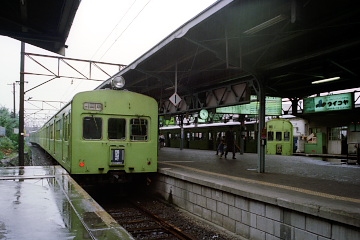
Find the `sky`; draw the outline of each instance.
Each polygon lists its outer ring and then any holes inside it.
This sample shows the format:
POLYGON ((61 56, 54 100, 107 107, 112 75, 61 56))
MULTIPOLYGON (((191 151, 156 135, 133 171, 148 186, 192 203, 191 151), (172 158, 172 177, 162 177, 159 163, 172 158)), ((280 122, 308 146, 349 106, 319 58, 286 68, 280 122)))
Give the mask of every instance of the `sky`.
MULTIPOLYGON (((101 1, 94 0, 82 0, 77 12, 66 43, 67 47, 65 54, 65 58, 72 58, 128 65, 138 58, 182 25, 215 2, 216 0, 108 0, 101 1)), ((98 86, 101 82, 88 81, 66 78, 59 78, 29 91, 25 95, 25 103, 25 123, 42 121, 55 113, 53 109, 59 108, 63 105, 55 101, 69 102, 76 92, 91 90, 98 86), (45 103, 40 101, 50 101, 45 103)), ((0 36, 0 106, 13 110, 13 83, 20 80, 20 52, 21 42, 4 36, 0 36)), ((26 91, 52 78, 51 77, 35 76, 25 74, 25 91, 26 91)), ((30 59, 25 58, 25 72, 44 73, 49 73, 30 59)), ((25 53, 32 53, 56 56, 61 56, 26 43, 25 48, 25 53)), ((42 58, 36 59, 51 70, 56 71, 57 65, 54 61, 42 58)), ((94 70, 91 77, 104 80, 109 78, 105 75, 94 70)), ((19 108, 19 85, 16 84, 15 93, 16 105, 16 113, 19 108)), ((72 63, 84 73, 88 73, 88 65, 76 63, 72 63)), ((112 75, 118 72, 118 68, 110 67, 105 69, 112 75)), ((70 76, 74 76, 74 72, 61 65, 61 73, 68 71, 70 76)))

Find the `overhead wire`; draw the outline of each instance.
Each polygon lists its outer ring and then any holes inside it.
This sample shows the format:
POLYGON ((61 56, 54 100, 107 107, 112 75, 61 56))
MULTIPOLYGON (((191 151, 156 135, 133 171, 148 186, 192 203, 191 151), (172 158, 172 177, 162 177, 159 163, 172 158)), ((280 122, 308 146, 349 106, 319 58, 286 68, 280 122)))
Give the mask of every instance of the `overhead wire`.
POLYGON ((152 0, 149 0, 138 13, 126 27, 115 40, 112 44, 102 56, 101 56, 99 60, 101 60, 114 45, 117 41, 123 34, 131 25, 141 13, 145 8, 151 1, 152 0))
POLYGON ((115 26, 112 30, 107 36, 105 39, 95 52, 92 56, 91 59, 92 60, 93 58, 104 44, 108 39, 110 36, 118 26, 120 23, 128 13, 133 6, 137 0, 135 0, 131 5, 126 11, 124 15, 123 15, 115 26))
MULTIPOLYGON (((107 36, 100 46, 97 49, 93 55, 92 55, 91 59, 92 61, 94 57, 99 51, 111 35, 122 21, 132 8, 136 2, 138 0, 134 0, 130 6, 122 16, 115 26, 107 36)), ((123 33, 131 24, 135 19, 141 12, 151 0, 140 10, 140 11, 132 21, 121 34, 115 41, 116 42, 123 33)), ((76 90, 80 85, 84 81, 79 81, 79 83, 73 89, 70 94, 68 93, 70 92, 66 91, 63 96, 64 97, 67 93, 69 97, 69 95, 76 91, 76 90)), ((110 49, 113 45, 115 43, 113 43, 100 58, 99 61, 104 57, 104 56, 110 49)), ((70 87, 69 85, 68 90, 70 87)))

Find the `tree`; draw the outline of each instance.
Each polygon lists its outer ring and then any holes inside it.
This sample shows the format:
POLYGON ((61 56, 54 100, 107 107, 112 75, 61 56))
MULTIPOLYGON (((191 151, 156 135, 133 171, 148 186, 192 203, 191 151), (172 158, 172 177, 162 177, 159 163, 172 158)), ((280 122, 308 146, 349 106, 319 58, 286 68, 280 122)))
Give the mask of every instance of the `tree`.
MULTIPOLYGON (((19 126, 18 117, 14 118, 12 118, 10 113, 8 109, 4 107, 0 107, 0 126, 5 127, 6 129, 6 137, 11 141, 13 150, 17 150, 18 146, 18 134, 15 134, 14 132, 14 128, 19 128, 19 126)), ((5 145, 8 145, 9 141, 4 139, 3 140, 3 145, 6 141, 7 144, 5 145)))

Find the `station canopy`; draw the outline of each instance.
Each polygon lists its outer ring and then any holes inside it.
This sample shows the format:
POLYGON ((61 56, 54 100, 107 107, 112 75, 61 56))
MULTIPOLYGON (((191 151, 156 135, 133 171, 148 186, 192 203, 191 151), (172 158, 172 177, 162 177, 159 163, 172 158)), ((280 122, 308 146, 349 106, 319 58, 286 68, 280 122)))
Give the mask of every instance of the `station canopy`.
MULTIPOLYGON (((116 75, 122 75, 127 81, 125 87, 129 90, 149 95, 158 100, 169 99, 175 92, 175 71, 177 76, 177 94, 181 97, 227 85, 249 80, 255 77, 259 79, 264 83, 267 96, 287 98, 301 98, 319 93, 359 87, 360 41, 358 31, 360 27, 360 10, 356 1, 346 0, 339 1, 317 0, 222 0, 216 2, 211 6, 173 32, 167 37, 116 75), (314 81, 326 79, 340 76, 338 80, 313 85, 314 81)), ((101 84, 98 88, 109 88, 109 80, 101 84)))
POLYGON ((65 44, 67 38, 73 21, 80 2, 80 0, 6 0, 0 2, 0 35, 4 35, 35 46, 63 55, 66 47, 65 44))

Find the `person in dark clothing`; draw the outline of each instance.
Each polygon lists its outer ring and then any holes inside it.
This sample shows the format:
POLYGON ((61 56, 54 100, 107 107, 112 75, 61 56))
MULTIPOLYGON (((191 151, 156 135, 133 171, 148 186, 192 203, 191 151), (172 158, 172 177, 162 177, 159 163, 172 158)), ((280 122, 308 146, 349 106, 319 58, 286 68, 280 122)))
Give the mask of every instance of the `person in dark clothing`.
POLYGON ((218 152, 220 152, 220 156, 219 158, 221 159, 225 152, 227 147, 224 139, 221 139, 220 144, 219 143, 217 150, 218 148, 218 152))
POLYGON ((222 141, 221 133, 218 133, 216 140, 216 143, 215 143, 217 147, 216 151, 216 155, 220 154, 219 153, 219 146, 222 141))
POLYGON ((227 156, 228 152, 232 152, 233 154, 233 158, 231 159, 236 159, 235 156, 235 142, 234 135, 231 125, 230 128, 225 134, 225 140, 227 147, 225 151, 225 159, 227 156))

